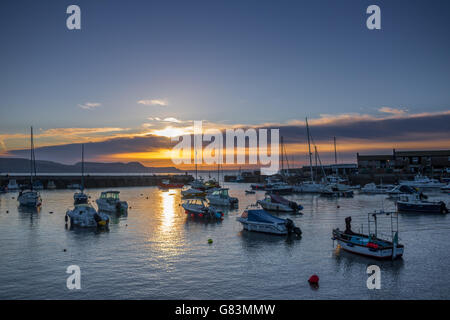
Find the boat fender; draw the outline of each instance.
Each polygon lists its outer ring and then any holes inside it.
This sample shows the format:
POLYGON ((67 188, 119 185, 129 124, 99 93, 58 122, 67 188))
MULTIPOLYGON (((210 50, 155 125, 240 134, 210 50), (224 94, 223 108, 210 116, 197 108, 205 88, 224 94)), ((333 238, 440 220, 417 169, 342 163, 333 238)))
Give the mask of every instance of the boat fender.
POLYGON ((65 218, 65 222, 67 222, 68 221, 68 217, 66 213, 65 218))
POLYGON ((213 241, 210 237, 210 239, 208 239, 208 243, 211 244, 213 243, 213 241))

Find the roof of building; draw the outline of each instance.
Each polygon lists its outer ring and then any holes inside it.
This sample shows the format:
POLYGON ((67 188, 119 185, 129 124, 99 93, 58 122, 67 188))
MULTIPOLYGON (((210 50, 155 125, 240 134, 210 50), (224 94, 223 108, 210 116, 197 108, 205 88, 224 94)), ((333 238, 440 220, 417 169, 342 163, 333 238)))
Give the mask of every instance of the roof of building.
POLYGON ((450 150, 430 150, 426 151, 395 151, 395 155, 398 156, 402 157, 413 156, 450 156, 450 150))

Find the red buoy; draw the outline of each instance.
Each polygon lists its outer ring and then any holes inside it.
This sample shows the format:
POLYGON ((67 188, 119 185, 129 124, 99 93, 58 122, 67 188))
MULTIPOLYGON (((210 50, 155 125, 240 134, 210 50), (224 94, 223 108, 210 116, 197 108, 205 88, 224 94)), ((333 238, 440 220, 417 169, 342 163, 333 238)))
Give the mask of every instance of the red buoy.
POLYGON ((309 283, 312 284, 318 284, 319 282, 319 278, 318 276, 314 274, 314 275, 311 276, 308 280, 309 283))

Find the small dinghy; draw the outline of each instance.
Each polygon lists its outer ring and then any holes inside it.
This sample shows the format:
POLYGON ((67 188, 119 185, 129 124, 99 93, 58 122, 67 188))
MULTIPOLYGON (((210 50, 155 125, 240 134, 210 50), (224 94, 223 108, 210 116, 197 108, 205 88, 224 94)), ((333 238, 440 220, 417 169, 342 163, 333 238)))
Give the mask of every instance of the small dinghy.
POLYGON ((227 188, 219 188, 211 193, 211 194, 207 195, 206 198, 209 202, 212 205, 223 206, 234 207, 238 205, 238 199, 234 197, 229 196, 229 192, 228 194, 229 189, 227 188))
POLYGON ((245 193, 248 194, 254 194, 257 193, 253 190, 245 190, 245 193))
POLYGON ((181 205, 185 211, 186 214, 190 214, 192 217, 196 217, 204 219, 222 220, 224 215, 222 212, 213 207, 207 205, 203 199, 190 199, 185 202, 181 205))
POLYGON ((164 179, 158 184, 159 188, 164 189, 184 188, 184 184, 182 183, 178 183, 172 182, 171 183, 169 179, 164 179))
POLYGON ((428 213, 438 213, 445 214, 449 212, 449 210, 446 205, 443 201, 428 201, 423 199, 423 195, 417 193, 415 194, 407 194, 400 196, 399 200, 396 202, 397 206, 397 210, 400 212, 407 212, 428 213))
POLYGON ((239 222, 243 225, 244 229, 250 231, 280 235, 285 235, 289 234, 294 233, 298 236, 301 236, 301 232, 300 228, 296 227, 293 221, 289 219, 282 219, 274 216, 270 214, 266 211, 262 209, 246 209, 242 214, 237 220, 239 222))
POLYGON ((262 200, 258 200, 257 203, 264 209, 269 211, 288 212, 297 212, 303 209, 303 207, 299 204, 293 201, 291 201, 281 196, 273 194, 270 194, 267 196, 262 200))
POLYGON ((99 211, 113 212, 122 213, 126 213, 128 209, 128 205, 126 201, 121 201, 119 197, 120 192, 118 191, 104 191, 106 192, 102 192, 100 198, 96 200, 97 206, 98 204, 99 211))
POLYGON ((369 229, 367 235, 353 232, 351 229, 351 217, 345 218, 346 227, 345 231, 342 231, 337 228, 332 231, 332 239, 337 241, 339 247, 346 251, 357 254, 377 259, 391 259, 393 260, 402 256, 404 250, 404 246, 398 243, 398 214, 394 212, 387 212, 381 211, 368 214, 368 223, 369 229), (378 238, 377 233, 378 232, 377 221, 377 216, 390 216, 391 220, 391 232, 392 238, 390 241, 378 238), (372 224, 375 226, 374 230, 370 228, 372 224))

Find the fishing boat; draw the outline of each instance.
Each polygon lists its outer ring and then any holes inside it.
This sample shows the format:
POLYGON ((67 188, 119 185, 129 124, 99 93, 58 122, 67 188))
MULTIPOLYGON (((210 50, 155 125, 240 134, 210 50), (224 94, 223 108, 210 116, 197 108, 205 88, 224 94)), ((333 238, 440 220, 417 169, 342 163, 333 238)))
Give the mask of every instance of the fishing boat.
POLYGON ((204 219, 222 220, 224 215, 221 211, 213 207, 207 205, 204 199, 191 199, 186 201, 181 205, 185 211, 185 213, 191 215, 191 217, 196 217, 204 219))
POLYGON ((332 239, 337 241, 339 248, 352 253, 378 259, 391 259, 393 260, 402 256, 404 252, 404 245, 398 243, 398 214, 394 212, 376 211, 372 213, 368 213, 368 234, 356 233, 351 230, 351 217, 345 218, 346 227, 345 231, 342 231, 337 228, 332 230, 332 239), (378 237, 378 217, 381 216, 390 217, 391 221, 391 240, 385 240, 378 237), (373 231, 372 225, 375 227, 373 231))
POLYGON ((408 194, 402 195, 396 203, 398 212, 406 212, 429 213, 439 213, 444 214, 450 212, 446 205, 443 201, 430 201, 424 200, 421 194, 416 193, 414 194, 408 194))
POLYGON ((7 191, 11 192, 16 191, 18 191, 20 189, 18 183, 17 185, 17 181, 14 179, 10 179, 12 180, 9 180, 7 187, 6 186, 7 191))
POLYGON ((229 206, 234 207, 238 205, 238 199, 235 197, 231 197, 229 194, 229 189, 227 188, 219 188, 206 196, 206 198, 209 202, 211 205, 224 206, 229 206))
POLYGON ((237 220, 239 222, 243 225, 244 229, 250 231, 266 233, 280 235, 285 235, 289 234, 294 233, 298 236, 301 236, 301 232, 300 228, 296 227, 293 221, 289 219, 284 219, 276 217, 272 215, 266 211, 262 209, 249 209, 247 208, 237 220))
POLYGON ((53 180, 50 180, 47 185, 47 189, 52 189, 50 190, 55 189, 56 189, 56 186, 53 180))
POLYGON ((101 193, 100 198, 96 200, 97 205, 99 209, 99 211, 112 212, 122 213, 126 213, 128 209, 128 205, 126 201, 121 201, 119 196, 120 192, 118 191, 113 191, 109 190, 111 191, 105 191, 101 193))
POLYGON ((414 178, 414 180, 412 181, 406 180, 400 181, 400 184, 408 185, 414 187, 422 189, 431 188, 440 188, 444 186, 446 184, 440 182, 436 179, 430 179, 430 178, 426 176, 422 176, 421 174, 417 174, 414 178))
POLYGON ((171 180, 167 179, 164 179, 158 184, 159 188, 164 189, 184 188, 184 184, 182 183, 174 183, 169 181, 171 180))
POLYGON ((33 133, 33 129, 31 126, 30 160, 30 189, 22 190, 19 194, 17 200, 21 206, 32 207, 38 207, 42 204, 42 200, 39 192, 33 189, 34 183, 34 179, 36 176, 36 167, 34 149, 33 133))
POLYGON ((384 184, 377 185, 374 183, 369 183, 360 189, 360 193, 369 194, 385 194, 389 191, 392 190, 393 186, 391 185, 382 185, 384 184))
POLYGON ((293 201, 291 201, 281 196, 273 194, 269 194, 262 200, 258 200, 257 203, 264 209, 269 211, 288 212, 297 212, 303 209, 303 207, 299 204, 293 201))

